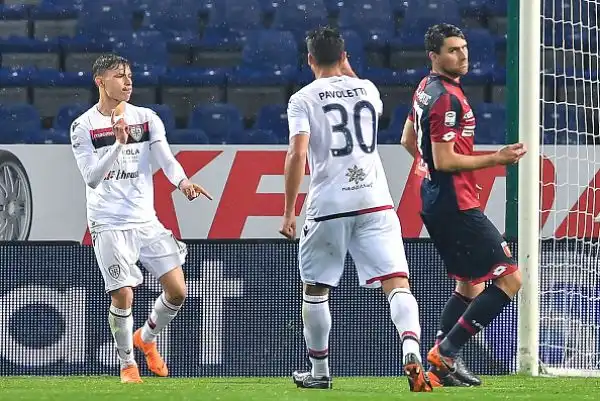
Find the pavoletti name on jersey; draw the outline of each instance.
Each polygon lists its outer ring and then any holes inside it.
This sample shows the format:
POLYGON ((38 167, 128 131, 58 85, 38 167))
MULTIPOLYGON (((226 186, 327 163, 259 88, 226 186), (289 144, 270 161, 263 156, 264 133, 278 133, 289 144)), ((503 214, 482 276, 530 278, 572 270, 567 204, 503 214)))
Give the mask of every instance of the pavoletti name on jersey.
POLYGON ((127 172, 123 170, 112 170, 105 176, 104 180, 118 180, 131 179, 135 179, 139 177, 139 171, 129 172, 127 172))
POLYGON ((348 98, 355 97, 360 95, 367 96, 367 91, 363 88, 354 88, 352 89, 320 92, 319 95, 320 100, 328 99, 333 98, 348 98))

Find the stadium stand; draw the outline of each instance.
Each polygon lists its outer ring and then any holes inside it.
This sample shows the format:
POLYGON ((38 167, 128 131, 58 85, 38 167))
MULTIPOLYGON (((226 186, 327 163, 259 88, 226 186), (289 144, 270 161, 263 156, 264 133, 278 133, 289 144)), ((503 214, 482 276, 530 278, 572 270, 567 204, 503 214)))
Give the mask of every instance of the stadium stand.
POLYGON ((286 143, 285 107, 290 94, 312 79, 303 42, 307 30, 319 24, 333 24, 343 30, 352 64, 360 75, 375 82, 381 91, 385 106, 379 138, 380 143, 397 143, 405 112, 416 84, 427 71, 427 59, 423 49, 423 35, 428 25, 440 22, 452 22, 464 27, 470 46, 471 70, 463 82, 464 88, 478 111, 478 143, 505 143, 504 124, 506 0, 359 0, 346 2, 338 0, 109 0, 0 0, 0 112, 11 119, 9 126, 18 131, 1 133, 1 142, 62 143, 68 120, 74 118, 77 110, 96 101, 97 95, 90 76, 91 63, 101 52, 114 51, 129 58, 133 64, 134 78, 133 103, 155 105, 165 120, 172 142, 215 143, 286 143), (211 111, 210 107, 227 109, 228 132, 216 132, 211 111), (32 127, 33 111, 9 114, 17 106, 30 111, 32 105, 41 123, 32 127))

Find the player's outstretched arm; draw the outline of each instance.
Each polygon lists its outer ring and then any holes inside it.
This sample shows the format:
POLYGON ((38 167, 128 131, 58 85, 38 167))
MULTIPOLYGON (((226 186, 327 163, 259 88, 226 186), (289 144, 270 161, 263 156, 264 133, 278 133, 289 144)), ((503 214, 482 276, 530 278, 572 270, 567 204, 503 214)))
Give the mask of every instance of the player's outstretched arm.
POLYGON ((163 171, 165 175, 173 185, 180 189, 190 201, 201 195, 211 200, 214 198, 202 187, 189 181, 181 165, 173 155, 167 141, 164 125, 160 118, 153 112, 149 124, 151 141, 150 148, 152 156, 163 171))
POLYGON ((71 139, 72 149, 79 169, 86 184, 93 189, 97 188, 111 168, 120 153, 124 143, 116 140, 114 144, 110 146, 109 151, 104 154, 99 158, 95 152, 89 131, 89 127, 82 126, 79 121, 74 121, 71 126, 71 139))
POLYGON ((417 136, 414 127, 414 123, 411 119, 407 118, 403 130, 401 137, 401 145, 410 153, 413 158, 416 157, 418 151, 417 142, 417 136))

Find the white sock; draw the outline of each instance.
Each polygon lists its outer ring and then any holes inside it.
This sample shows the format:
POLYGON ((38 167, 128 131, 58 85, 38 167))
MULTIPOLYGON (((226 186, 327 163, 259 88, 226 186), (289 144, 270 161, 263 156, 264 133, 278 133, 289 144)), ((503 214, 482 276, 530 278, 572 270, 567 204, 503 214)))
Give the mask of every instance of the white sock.
POLYGON ((141 335, 143 342, 154 342, 160 333, 173 319, 177 314, 181 307, 181 305, 173 305, 167 301, 164 292, 156 299, 152 312, 151 312, 142 329, 141 335))
POLYGON ((328 350, 329 335, 332 323, 328 300, 328 295, 320 296, 313 296, 304 294, 302 307, 303 329, 304 337, 312 367, 311 373, 313 377, 329 377, 328 350))
POLYGON ((109 324, 115 344, 117 350, 117 354, 122 368, 135 363, 133 348, 133 325, 134 323, 131 308, 125 309, 121 309, 116 307, 111 304, 109 310, 109 324))
POLYGON ((388 300, 390 307, 391 318, 399 333, 402 341, 403 362, 407 354, 412 353, 416 355, 421 362, 420 343, 421 329, 419 319, 419 310, 417 302, 410 290, 406 288, 396 288, 389 293, 388 300))

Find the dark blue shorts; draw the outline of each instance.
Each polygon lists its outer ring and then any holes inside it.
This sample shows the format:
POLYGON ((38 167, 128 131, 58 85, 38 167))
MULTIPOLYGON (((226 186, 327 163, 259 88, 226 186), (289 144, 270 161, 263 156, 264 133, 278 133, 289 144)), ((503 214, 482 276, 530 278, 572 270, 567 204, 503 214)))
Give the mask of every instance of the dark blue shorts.
POLYGON ((490 220, 478 209, 471 209, 467 210, 435 214, 422 214, 422 219, 435 246, 445 264, 449 276, 457 280, 470 282, 475 284, 498 278, 512 273, 518 270, 517 264, 513 258, 506 241, 490 220))

